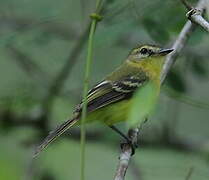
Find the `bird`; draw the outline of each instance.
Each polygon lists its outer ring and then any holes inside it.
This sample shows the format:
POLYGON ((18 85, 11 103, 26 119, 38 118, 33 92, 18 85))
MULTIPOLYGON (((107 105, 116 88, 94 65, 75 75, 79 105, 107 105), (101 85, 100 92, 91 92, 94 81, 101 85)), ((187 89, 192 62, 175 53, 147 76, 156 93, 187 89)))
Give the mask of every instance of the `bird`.
MULTIPOLYGON (((139 45, 131 50, 124 62, 115 70, 94 86, 89 90, 86 98, 87 112, 85 123, 97 121, 102 122, 114 130, 126 139, 128 139, 120 130, 115 127, 116 123, 125 121, 131 128, 141 123, 149 116, 157 101, 159 95, 161 83, 160 82, 160 78, 165 60, 165 56, 174 50, 170 48, 162 48, 156 45, 142 44, 144 45, 139 45), (137 118, 133 117, 135 112, 137 112, 137 118)), ((71 118, 63 123, 54 130, 52 130, 46 138, 36 147, 34 155, 35 157, 52 142, 70 128, 81 124, 81 118, 82 108, 84 104, 83 100, 76 107, 71 118)))

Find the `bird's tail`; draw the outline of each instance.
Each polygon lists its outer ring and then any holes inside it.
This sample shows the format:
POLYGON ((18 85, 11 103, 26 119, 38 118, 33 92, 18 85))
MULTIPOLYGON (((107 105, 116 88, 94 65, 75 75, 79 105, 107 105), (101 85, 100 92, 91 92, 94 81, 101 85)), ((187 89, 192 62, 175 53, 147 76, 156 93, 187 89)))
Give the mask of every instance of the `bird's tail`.
POLYGON ((78 121, 78 117, 75 117, 75 118, 68 120, 59 126, 54 130, 50 132, 48 136, 42 141, 42 143, 35 148, 34 156, 32 157, 35 157, 43 150, 53 141, 71 127, 78 121))

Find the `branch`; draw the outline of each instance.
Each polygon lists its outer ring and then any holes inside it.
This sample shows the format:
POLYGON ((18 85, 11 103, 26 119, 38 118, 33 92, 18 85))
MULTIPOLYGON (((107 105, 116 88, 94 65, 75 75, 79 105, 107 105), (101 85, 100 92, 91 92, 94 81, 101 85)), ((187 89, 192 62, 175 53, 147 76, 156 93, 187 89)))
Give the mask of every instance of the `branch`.
MULTIPOLYGON (((161 77, 161 84, 162 84, 171 67, 175 62, 177 58, 181 51, 184 47, 185 46, 188 39, 195 28, 196 27, 191 21, 187 21, 179 35, 172 47, 174 50, 172 53, 167 56, 161 77)), ((125 179, 125 175, 128 168, 131 157, 132 149, 130 145, 128 144, 124 144, 121 149, 121 153, 120 153, 118 165, 115 175, 114 180, 123 180, 125 179)), ((139 128, 134 128, 136 129, 130 129, 128 135, 129 133, 129 138, 130 138, 132 142, 137 142, 139 130, 139 128)), ((197 9, 199 9, 202 11, 205 7, 205 1, 203 0, 201 0, 198 2, 197 9)))
POLYGON ((209 32, 209 22, 206 21, 202 16, 202 11, 199 9, 191 9, 186 15, 188 18, 189 19, 194 23, 199 25, 208 32, 209 32))
POLYGON ((194 8, 185 0, 181 0, 181 1, 188 10, 189 10, 187 14, 186 15, 189 20, 198 25, 199 25, 208 32, 209 32, 209 24, 202 16, 203 11, 205 10, 207 5, 206 2, 209 0, 202 0, 200 4, 199 4, 200 6, 196 8, 194 8))
MULTIPOLYGON (((126 143, 121 147, 121 153, 119 157, 119 161, 118 165, 114 178, 114 180, 123 180, 125 179, 125 175, 128 168, 129 164, 132 154, 132 148, 130 144, 126 143)), ((134 128, 136 129, 130 129, 128 133, 128 137, 132 140, 132 143, 136 143, 137 141, 138 134, 139 132, 139 128, 134 128)))

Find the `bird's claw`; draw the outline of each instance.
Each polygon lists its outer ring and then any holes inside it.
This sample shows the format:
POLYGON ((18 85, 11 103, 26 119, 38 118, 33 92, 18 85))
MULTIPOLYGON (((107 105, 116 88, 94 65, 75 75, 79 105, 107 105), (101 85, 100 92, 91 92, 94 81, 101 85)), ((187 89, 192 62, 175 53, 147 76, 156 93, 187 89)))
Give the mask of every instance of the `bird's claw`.
POLYGON ((135 149, 138 148, 138 143, 137 142, 133 142, 130 140, 126 141, 128 142, 123 143, 122 142, 120 146, 123 151, 124 147, 125 146, 129 145, 130 146, 132 151, 131 155, 132 157, 135 153, 135 149))

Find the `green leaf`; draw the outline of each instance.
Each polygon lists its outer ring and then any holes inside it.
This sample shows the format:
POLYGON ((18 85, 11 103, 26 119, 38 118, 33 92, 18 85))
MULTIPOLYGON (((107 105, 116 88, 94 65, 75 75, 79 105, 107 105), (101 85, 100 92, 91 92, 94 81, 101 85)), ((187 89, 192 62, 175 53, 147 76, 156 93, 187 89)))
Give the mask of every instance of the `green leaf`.
POLYGON ((156 103, 156 102, 158 95, 158 90, 154 83, 150 82, 144 86, 140 88, 139 89, 135 94, 132 100, 131 109, 130 113, 129 118, 127 121, 127 125, 130 126, 141 125, 144 121, 147 116, 150 115, 156 103))

